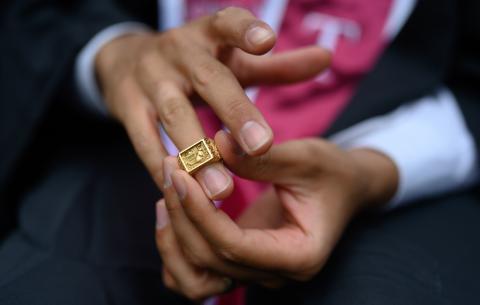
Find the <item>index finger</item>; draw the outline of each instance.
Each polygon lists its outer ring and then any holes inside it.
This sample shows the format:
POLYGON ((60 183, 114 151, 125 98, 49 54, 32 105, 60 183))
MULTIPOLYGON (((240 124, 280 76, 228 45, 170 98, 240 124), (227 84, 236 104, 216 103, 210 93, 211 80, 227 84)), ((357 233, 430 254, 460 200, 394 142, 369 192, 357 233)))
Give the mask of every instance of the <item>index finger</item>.
POLYGON ((273 140, 273 132, 260 112, 251 102, 231 70, 224 65, 206 51, 198 50, 185 53, 183 60, 183 65, 192 82, 194 89, 213 110, 220 119, 229 129, 246 152, 251 155, 260 155, 267 151, 272 144, 273 140))
POLYGON ((260 55, 265 53, 272 49, 276 41, 276 35, 269 25, 257 18, 249 11, 245 9, 233 7, 230 7, 219 11, 210 17, 208 21, 207 30, 211 32, 219 44, 231 47, 237 47, 250 54, 260 55))

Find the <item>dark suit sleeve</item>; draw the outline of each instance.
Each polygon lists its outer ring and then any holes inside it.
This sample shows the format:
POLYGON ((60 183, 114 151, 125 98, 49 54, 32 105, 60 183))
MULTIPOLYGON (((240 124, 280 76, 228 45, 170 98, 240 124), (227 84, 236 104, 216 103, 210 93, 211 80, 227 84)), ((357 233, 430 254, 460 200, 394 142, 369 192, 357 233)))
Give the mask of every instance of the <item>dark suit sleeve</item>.
POLYGON ((0 2, 0 146, 0 195, 6 182, 6 178, 23 151, 30 141, 36 128, 40 123, 59 88, 69 75, 75 58, 79 50, 98 32, 108 26, 119 22, 135 20, 115 3, 108 0, 72 0, 68 1, 56 0, 13 0, 0 2))
POLYGON ((453 62, 451 70, 449 74, 448 85, 455 95, 459 105, 463 112, 467 125, 475 138, 477 150, 477 155, 480 151, 480 2, 475 0, 469 1, 459 1, 458 32, 456 43, 456 52, 453 57, 453 62))

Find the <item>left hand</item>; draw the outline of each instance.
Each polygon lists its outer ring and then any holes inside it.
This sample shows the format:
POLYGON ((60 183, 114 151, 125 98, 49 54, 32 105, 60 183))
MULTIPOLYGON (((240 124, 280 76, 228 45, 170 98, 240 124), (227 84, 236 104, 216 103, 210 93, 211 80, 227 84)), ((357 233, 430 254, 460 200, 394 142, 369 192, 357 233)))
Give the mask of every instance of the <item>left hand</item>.
POLYGON ((171 157, 164 160, 165 178, 165 198, 158 204, 161 225, 157 230, 157 245, 164 263, 164 279, 167 286, 192 299, 198 300, 223 292, 228 284, 228 278, 271 286, 277 286, 287 279, 303 281, 309 280, 322 268, 349 221, 360 211, 370 206, 387 201, 396 191, 398 176, 395 165, 388 157, 371 150, 342 151, 331 143, 320 139, 310 139, 293 141, 272 147, 268 153, 259 157, 254 157, 238 152, 238 147, 230 135, 221 130, 215 139, 226 164, 235 174, 248 179, 272 183, 272 188, 264 193, 242 216, 236 224, 222 211, 216 208, 205 195, 200 185, 184 171, 179 170, 176 159, 171 157))

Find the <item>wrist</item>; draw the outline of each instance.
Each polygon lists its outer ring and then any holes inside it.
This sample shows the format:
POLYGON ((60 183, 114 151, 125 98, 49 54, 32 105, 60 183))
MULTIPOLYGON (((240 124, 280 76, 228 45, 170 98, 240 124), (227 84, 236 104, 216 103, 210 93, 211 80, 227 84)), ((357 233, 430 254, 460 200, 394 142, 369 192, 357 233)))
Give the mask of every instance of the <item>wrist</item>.
POLYGON ((361 209, 381 207, 392 199, 397 190, 399 181, 399 175, 398 170, 394 162, 386 155, 378 151, 365 148, 359 149, 361 148, 348 151, 357 166, 358 176, 361 181, 359 184, 363 189, 363 193, 364 195, 361 201, 361 209))

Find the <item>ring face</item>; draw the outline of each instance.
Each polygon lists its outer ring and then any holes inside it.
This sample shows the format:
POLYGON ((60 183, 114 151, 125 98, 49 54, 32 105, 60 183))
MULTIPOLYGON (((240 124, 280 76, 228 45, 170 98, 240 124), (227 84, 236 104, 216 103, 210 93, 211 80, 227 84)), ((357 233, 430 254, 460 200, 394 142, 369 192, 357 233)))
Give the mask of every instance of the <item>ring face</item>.
POLYGON ((178 156, 179 166, 190 174, 191 174, 198 170, 205 165, 215 162, 220 161, 221 159, 220 155, 212 139, 204 138, 185 149, 180 152, 178 156))

